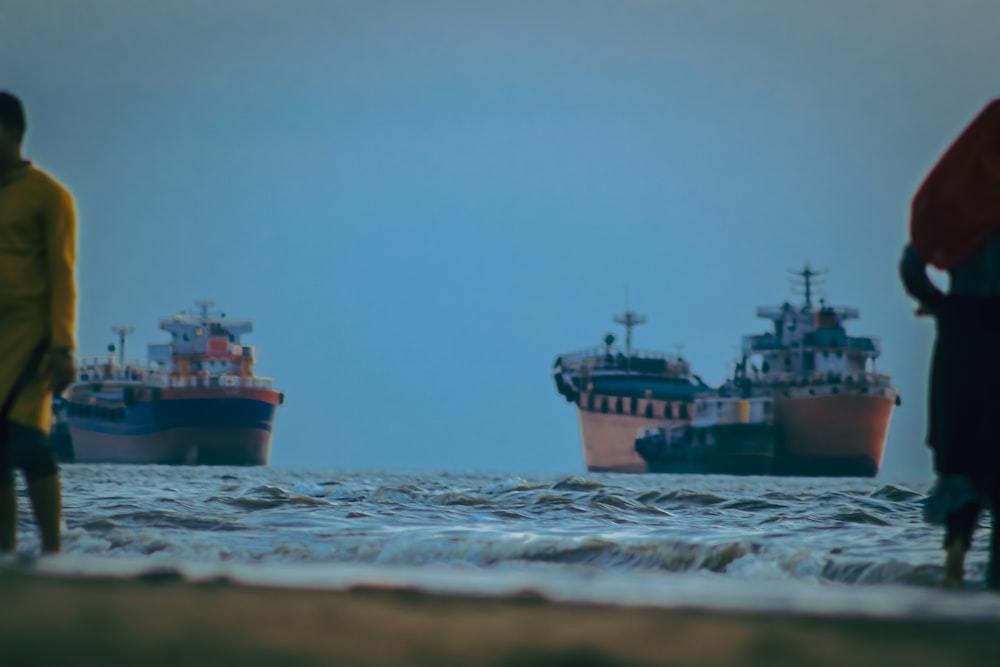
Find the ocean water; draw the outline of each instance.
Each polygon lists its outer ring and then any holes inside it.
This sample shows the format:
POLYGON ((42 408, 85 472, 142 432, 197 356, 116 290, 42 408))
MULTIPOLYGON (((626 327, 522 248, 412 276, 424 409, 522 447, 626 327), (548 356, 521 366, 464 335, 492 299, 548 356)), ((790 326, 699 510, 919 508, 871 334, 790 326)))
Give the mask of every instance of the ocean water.
MULTIPOLYGON (((65 555, 37 561, 35 567, 48 572, 134 576, 169 571, 191 579, 224 577, 257 583, 314 587, 399 586, 463 594, 536 594, 553 599, 631 604, 914 615, 1000 616, 1000 595, 985 592, 981 584, 987 559, 987 515, 969 560, 966 589, 956 592, 940 591, 942 528, 922 522, 922 502, 930 485, 855 479, 815 479, 681 475, 533 475, 434 473, 369 473, 258 468, 63 465, 65 555)), ((19 520, 20 551, 30 553, 38 548, 34 526, 22 492, 19 520)))

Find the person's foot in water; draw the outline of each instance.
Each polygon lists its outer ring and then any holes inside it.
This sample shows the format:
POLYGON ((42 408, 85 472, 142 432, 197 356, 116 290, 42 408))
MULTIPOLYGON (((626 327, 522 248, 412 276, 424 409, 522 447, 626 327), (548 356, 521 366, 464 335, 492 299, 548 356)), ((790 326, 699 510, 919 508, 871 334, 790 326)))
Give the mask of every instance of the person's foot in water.
POLYGON ((946 555, 945 560, 944 575, 941 582, 942 586, 948 588, 956 588, 961 587, 964 579, 965 569, 965 560, 967 552, 967 547, 963 544, 961 540, 955 540, 945 549, 946 555))

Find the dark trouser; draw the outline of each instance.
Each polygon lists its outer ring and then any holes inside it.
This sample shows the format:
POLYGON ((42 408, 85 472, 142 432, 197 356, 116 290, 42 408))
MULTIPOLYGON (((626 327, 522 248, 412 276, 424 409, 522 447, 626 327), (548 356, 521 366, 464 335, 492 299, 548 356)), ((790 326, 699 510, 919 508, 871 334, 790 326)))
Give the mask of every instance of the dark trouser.
POLYGON ((38 429, 0 418, 0 552, 12 552, 17 546, 17 501, 15 488, 14 469, 19 468, 24 472, 28 494, 40 533, 43 553, 55 553, 61 550, 61 496, 59 476, 54 454, 49 444, 47 435, 38 429))
POLYGON ((42 553, 55 553, 61 550, 61 488, 55 456, 49 442, 49 434, 37 426, 30 426, 8 418, 22 389, 31 390, 30 382, 36 378, 44 352, 40 346, 0 407, 0 552, 14 551, 17 540, 17 517, 14 469, 19 467, 25 474, 28 494, 41 535, 42 553))
POLYGON ((58 472, 55 456, 49 442, 49 436, 38 429, 9 420, 7 416, 17 397, 18 393, 37 373, 43 358, 45 346, 41 345, 35 350, 23 372, 0 409, 0 486, 9 486, 15 483, 13 472, 15 468, 23 470, 27 482, 50 476, 58 472))
POLYGON ((5 420, 0 422, 0 486, 14 485, 14 468, 21 469, 27 482, 51 476, 58 471, 55 455, 50 445, 48 435, 34 428, 5 420))
MULTIPOLYGON (((937 333, 930 377, 928 442, 934 453, 934 466, 938 476, 955 475, 971 480, 979 496, 993 500, 994 515, 1000 508, 1000 384, 1000 297, 986 297, 949 295, 937 307, 937 333)), ((970 544, 983 508, 979 504, 970 502, 949 514, 946 521, 945 548, 958 541, 967 548, 970 544)), ((994 528, 991 543, 991 563, 987 578, 992 587, 1000 586, 1000 531, 994 528)))

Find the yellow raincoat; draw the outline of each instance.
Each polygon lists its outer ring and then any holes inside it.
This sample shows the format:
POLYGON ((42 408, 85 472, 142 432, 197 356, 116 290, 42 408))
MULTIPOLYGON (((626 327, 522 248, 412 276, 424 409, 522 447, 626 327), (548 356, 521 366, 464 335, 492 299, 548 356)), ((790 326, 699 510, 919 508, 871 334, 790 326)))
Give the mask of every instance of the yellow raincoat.
POLYGON ((32 359, 49 348, 75 348, 76 292, 74 273, 76 241, 76 217, 72 199, 68 191, 52 178, 28 163, 0 178, 0 408, 11 401, 7 419, 49 433, 51 422, 51 388, 38 372, 24 376, 32 359))

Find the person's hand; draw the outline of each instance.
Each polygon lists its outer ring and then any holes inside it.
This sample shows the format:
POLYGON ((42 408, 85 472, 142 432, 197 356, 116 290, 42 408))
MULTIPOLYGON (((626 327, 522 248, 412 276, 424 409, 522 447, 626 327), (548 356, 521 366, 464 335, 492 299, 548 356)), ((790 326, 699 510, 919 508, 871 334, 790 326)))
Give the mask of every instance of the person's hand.
POLYGON ((75 379, 75 372, 73 356, 68 350, 60 349, 55 349, 48 352, 43 363, 42 372, 49 383, 54 395, 61 395, 75 379))
POLYGON ((926 271, 927 264, 916 251, 912 245, 906 245, 899 269, 904 288, 908 294, 918 302, 917 316, 935 315, 933 305, 940 304, 945 298, 944 292, 928 278, 926 271))

